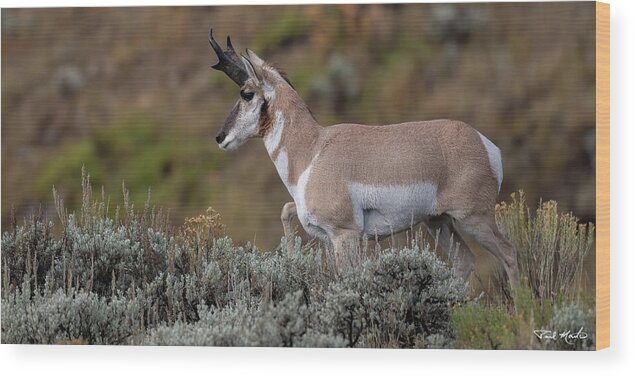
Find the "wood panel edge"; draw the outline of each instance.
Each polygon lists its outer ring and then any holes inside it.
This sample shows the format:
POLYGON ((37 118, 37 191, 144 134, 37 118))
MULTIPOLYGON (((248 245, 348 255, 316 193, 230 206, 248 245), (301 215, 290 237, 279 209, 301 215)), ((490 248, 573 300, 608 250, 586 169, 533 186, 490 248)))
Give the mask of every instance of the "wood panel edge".
POLYGON ((605 3, 596 2, 596 109, 596 351, 610 346, 610 5, 605 3))

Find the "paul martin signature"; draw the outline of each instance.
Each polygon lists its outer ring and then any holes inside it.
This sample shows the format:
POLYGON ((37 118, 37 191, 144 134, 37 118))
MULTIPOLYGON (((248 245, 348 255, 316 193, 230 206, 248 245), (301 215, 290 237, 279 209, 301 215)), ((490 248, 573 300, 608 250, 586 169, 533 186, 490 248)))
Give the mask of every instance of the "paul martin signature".
POLYGON ((564 340, 566 344, 573 345, 573 341, 579 340, 583 340, 588 338, 588 333, 585 332, 582 326, 578 331, 574 331, 570 330, 560 332, 551 330, 546 330, 542 329, 538 330, 534 330, 533 333, 541 340, 564 340))

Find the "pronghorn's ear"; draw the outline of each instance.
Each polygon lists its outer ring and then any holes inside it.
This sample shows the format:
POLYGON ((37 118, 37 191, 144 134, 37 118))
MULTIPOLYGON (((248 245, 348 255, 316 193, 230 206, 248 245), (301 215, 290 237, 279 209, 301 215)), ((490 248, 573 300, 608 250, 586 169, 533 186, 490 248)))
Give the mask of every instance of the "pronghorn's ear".
POLYGON ((262 69, 263 66, 265 62, 251 50, 248 47, 246 50, 248 59, 249 59, 252 64, 256 67, 262 69))
POLYGON ((249 59, 247 58, 243 55, 241 55, 241 59, 244 65, 249 77, 255 80, 256 82, 261 83, 262 81, 262 76, 256 73, 256 69, 249 59))
POLYGON ((250 49, 246 49, 247 55, 240 56, 248 62, 250 67, 253 71, 259 82, 263 82, 264 76, 265 62, 259 57, 250 49))

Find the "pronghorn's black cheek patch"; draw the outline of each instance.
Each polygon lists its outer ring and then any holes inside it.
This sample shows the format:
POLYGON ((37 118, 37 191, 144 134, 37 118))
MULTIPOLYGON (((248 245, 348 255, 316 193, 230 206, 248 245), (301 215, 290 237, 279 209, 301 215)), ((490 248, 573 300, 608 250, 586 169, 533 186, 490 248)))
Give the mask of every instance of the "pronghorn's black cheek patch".
POLYGON ((259 136, 263 137, 272 126, 272 120, 269 114, 268 107, 268 102, 265 100, 262 104, 260 109, 259 128, 258 132, 259 136))

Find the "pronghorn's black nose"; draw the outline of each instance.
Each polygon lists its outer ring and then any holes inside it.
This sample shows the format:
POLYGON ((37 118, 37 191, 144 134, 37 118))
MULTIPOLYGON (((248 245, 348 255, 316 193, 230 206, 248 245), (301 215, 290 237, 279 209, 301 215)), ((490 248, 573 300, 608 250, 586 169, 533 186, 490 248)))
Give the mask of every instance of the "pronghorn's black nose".
POLYGON ((226 136, 225 132, 221 131, 216 137, 215 139, 218 144, 221 144, 224 140, 226 137, 226 136))

